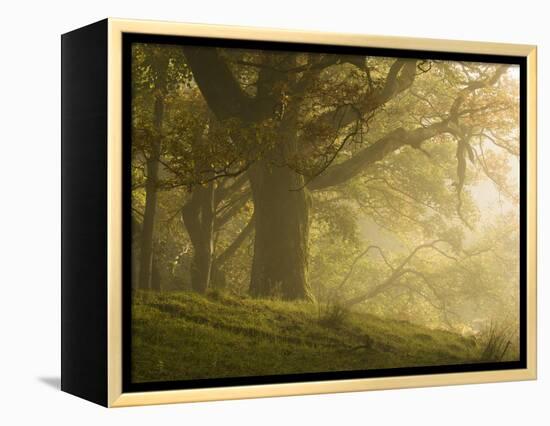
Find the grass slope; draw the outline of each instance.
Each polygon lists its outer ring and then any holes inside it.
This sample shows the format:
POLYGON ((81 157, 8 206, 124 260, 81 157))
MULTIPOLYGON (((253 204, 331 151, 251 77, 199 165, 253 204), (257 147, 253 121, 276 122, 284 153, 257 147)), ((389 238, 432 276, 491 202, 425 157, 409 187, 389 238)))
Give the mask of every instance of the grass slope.
POLYGON ((333 371, 355 370, 478 362, 481 353, 474 340, 450 332, 428 329, 408 322, 382 319, 372 315, 351 313, 340 326, 326 327, 319 322, 317 308, 312 304, 242 298, 219 293, 212 293, 205 297, 189 292, 155 294, 137 293, 134 297, 133 313, 132 372, 134 382, 161 381, 333 371))

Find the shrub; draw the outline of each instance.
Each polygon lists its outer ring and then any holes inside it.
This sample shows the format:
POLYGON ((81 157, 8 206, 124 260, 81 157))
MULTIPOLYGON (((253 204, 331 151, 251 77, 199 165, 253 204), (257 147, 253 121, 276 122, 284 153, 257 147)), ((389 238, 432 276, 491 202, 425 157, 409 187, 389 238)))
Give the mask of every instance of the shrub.
POLYGON ((480 360, 484 362, 497 362, 502 361, 507 354, 512 352, 515 346, 513 343, 515 332, 510 327, 500 326, 492 322, 487 329, 481 333, 480 339, 481 343, 481 353, 480 360))

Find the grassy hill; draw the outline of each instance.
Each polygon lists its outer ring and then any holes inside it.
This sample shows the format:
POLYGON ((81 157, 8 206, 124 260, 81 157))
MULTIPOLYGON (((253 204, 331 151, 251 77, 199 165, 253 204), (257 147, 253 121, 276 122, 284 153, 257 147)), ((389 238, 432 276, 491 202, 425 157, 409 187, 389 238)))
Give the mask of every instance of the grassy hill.
POLYGON ((343 322, 327 323, 319 320, 318 308, 312 304, 252 299, 217 293, 202 296, 189 292, 170 293, 138 293, 134 296, 133 319, 133 380, 137 382, 180 380, 203 378, 282 374, 328 371, 359 370, 410 366, 437 365, 479 362, 481 352, 473 338, 465 338, 458 334, 425 328, 408 322, 383 319, 371 315, 350 313, 343 322))

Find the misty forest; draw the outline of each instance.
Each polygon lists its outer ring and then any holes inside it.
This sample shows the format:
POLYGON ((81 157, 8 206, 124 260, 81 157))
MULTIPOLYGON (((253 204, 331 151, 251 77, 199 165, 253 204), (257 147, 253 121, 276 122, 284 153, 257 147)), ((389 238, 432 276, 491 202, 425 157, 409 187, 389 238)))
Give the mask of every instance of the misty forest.
POLYGON ((513 65, 312 52, 142 43, 132 43, 131 148, 132 190, 132 382, 143 382, 467 364, 517 360, 519 356, 519 66, 513 65))

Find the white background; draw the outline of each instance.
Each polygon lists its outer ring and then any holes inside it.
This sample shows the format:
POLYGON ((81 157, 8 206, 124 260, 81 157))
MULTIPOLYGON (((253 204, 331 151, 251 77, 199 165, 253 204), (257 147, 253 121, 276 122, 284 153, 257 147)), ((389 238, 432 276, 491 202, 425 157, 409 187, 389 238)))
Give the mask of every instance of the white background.
POLYGON ((5 425, 26 424, 130 425, 207 424, 304 425, 364 424, 407 425, 550 425, 550 387, 548 335, 549 304, 547 253, 544 236, 549 230, 549 194, 543 190, 550 179, 550 152, 545 142, 550 95, 545 77, 550 71, 548 57, 550 20, 545 1, 456 1, 336 0, 328 2, 288 0, 254 1, 226 0, 71 1, 59 2, 51 1, 3 1, 0 7, 0 234, 0 423, 5 425), (108 16, 362 33, 538 44, 539 51, 539 380, 535 382, 511 383, 252 400, 107 410, 58 391, 60 342, 60 34, 108 16))

